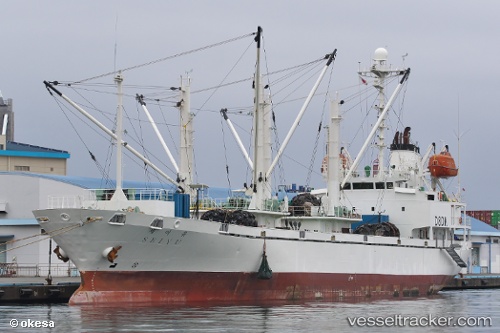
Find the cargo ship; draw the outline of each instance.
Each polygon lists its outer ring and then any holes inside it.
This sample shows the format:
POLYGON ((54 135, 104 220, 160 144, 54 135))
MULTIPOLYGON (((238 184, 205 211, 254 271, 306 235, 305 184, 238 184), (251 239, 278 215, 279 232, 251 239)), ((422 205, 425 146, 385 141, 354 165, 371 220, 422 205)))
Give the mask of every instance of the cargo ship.
MULTIPOLYGON (((271 175, 325 73, 335 61, 336 51, 326 55, 324 67, 279 150, 272 157, 269 103, 262 87, 259 61, 262 29, 253 34, 257 51, 257 64, 254 79, 253 157, 240 146, 252 172, 253 181, 245 189, 248 200, 231 198, 223 204, 209 209, 199 204, 196 193, 206 185, 192 183, 190 159, 181 158, 176 177, 165 176, 174 184, 174 190, 157 189, 122 189, 119 171, 115 191, 92 190, 87 197, 33 212, 37 221, 57 243, 56 253, 60 259, 72 261, 80 271, 82 284, 70 299, 70 304, 185 304, 201 302, 256 303, 280 301, 337 301, 382 298, 398 299, 436 294, 465 266, 470 247, 468 236, 470 227, 462 217, 466 205, 446 194, 440 175, 429 172, 428 162, 433 149, 431 144, 422 156, 419 147, 411 141, 409 126, 395 135, 387 164, 384 156, 387 146, 384 140, 385 122, 392 103, 409 78, 410 69, 392 69, 388 64, 387 50, 376 49, 371 67, 358 75, 371 79, 378 92, 377 120, 356 158, 352 159, 340 145, 341 100, 332 100, 328 122, 327 154, 322 166, 327 188, 280 199, 271 194, 271 175), (357 172, 361 159, 375 136, 378 153, 376 164, 362 172, 357 172), (386 102, 384 90, 388 77, 398 77, 397 87, 386 102), (458 240, 454 233, 459 228, 465 236, 458 240)), ((111 132, 59 90, 55 82, 46 82, 46 87, 56 97, 64 100, 95 123, 119 143, 116 150, 127 149, 146 163, 151 162, 122 140, 120 124, 111 132)), ((189 85, 188 81, 181 89, 181 141, 188 143, 181 147, 180 156, 192 156, 192 133, 188 99, 189 85)), ((226 113, 221 113, 239 142, 239 138, 226 113)), ((122 78, 120 72, 115 78, 120 98, 122 78)), ((147 107, 140 95, 138 101, 147 113, 147 107)), ((119 156, 117 170, 121 170, 119 156)))

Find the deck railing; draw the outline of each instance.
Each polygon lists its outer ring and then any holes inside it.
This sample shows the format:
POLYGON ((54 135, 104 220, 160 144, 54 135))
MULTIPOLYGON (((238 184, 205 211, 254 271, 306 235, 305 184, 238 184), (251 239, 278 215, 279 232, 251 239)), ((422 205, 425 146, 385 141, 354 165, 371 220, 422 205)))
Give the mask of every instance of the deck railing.
MULTIPOLYGON (((83 208, 88 202, 105 201, 109 201, 112 197, 115 191, 114 189, 90 189, 85 191, 83 195, 63 196, 48 196, 48 208, 52 209, 57 208, 83 208)), ((123 191, 128 200, 135 200, 142 201, 146 200, 169 201, 174 201, 174 192, 169 190, 154 188, 135 188, 133 189, 123 189, 123 191)))

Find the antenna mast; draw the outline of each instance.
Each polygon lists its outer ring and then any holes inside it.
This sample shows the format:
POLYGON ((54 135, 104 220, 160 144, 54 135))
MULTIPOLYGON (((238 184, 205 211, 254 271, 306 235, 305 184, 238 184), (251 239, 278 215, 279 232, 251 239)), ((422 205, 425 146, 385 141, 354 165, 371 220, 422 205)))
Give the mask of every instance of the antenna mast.
POLYGON ((388 57, 388 51, 384 48, 379 48, 375 50, 372 65, 369 70, 361 71, 361 70, 357 73, 361 76, 375 78, 373 86, 378 90, 378 103, 375 107, 378 113, 378 118, 382 117, 382 118, 378 127, 378 141, 375 146, 378 146, 378 160, 379 168, 378 177, 382 179, 385 175, 384 168, 385 164, 384 160, 385 156, 384 152, 386 148, 385 139, 385 132, 386 128, 385 121, 385 116, 383 112, 386 106, 385 93, 386 79, 404 74, 405 69, 391 69, 387 63, 388 57))
POLYGON ((116 155, 117 160, 116 181, 116 193, 122 193, 121 196, 123 196, 122 185, 123 180, 122 171, 123 171, 122 164, 122 145, 123 127, 122 123, 123 103, 123 92, 122 88, 123 78, 121 71, 115 76, 114 80, 117 85, 118 97, 116 120, 116 155))

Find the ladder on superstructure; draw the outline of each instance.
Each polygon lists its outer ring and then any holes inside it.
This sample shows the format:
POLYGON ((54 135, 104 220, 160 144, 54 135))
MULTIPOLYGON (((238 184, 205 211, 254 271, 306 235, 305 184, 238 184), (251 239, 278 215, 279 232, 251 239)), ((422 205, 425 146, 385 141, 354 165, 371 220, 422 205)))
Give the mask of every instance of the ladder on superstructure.
POLYGON ((451 247, 445 248, 446 251, 452 259, 456 262, 458 266, 463 268, 467 267, 467 265, 457 253, 456 254, 455 247, 453 246, 449 246, 451 247))

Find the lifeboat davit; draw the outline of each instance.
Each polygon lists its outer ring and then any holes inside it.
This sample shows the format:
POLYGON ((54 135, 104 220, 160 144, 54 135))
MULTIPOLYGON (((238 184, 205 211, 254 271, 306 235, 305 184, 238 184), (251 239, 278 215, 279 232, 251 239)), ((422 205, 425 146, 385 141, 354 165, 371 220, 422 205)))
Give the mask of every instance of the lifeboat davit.
POLYGON ((429 160, 429 165, 428 165, 430 172, 433 177, 440 178, 456 177, 458 173, 458 169, 456 167, 455 162, 448 150, 448 146, 445 146, 442 152, 438 154, 432 155, 429 160))

